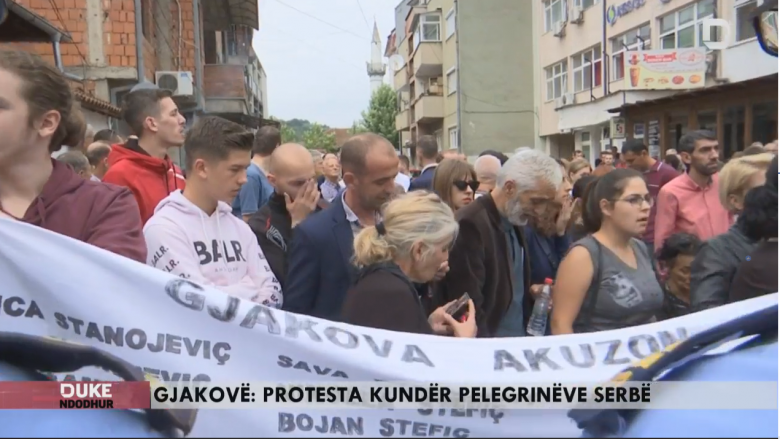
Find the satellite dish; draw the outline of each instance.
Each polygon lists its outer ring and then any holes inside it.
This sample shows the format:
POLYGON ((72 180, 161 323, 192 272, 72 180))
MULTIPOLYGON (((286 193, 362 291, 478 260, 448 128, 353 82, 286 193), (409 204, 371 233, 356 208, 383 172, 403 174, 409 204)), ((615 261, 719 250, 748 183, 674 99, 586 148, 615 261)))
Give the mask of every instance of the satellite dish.
POLYGON ((389 60, 390 67, 392 68, 394 72, 397 72, 402 69, 405 65, 405 61, 403 57, 399 54, 395 54, 390 57, 389 60))

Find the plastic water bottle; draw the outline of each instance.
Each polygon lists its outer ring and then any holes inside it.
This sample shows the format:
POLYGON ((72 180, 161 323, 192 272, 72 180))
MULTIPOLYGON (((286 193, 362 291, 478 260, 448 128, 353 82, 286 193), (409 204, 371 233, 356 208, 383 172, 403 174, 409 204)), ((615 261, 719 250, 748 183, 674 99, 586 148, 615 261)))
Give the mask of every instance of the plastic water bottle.
POLYGON ((553 279, 545 278, 542 294, 536 299, 532 314, 530 317, 527 329, 527 334, 534 336, 543 336, 545 335, 548 318, 549 309, 551 301, 551 287, 553 283, 553 279))

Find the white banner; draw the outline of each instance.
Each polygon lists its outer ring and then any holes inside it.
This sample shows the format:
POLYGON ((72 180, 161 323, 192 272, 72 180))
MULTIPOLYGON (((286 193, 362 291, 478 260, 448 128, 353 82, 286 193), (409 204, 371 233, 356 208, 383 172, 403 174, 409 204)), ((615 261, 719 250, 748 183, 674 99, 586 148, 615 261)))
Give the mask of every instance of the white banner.
MULTIPOLYGON (((143 368, 163 381, 263 382, 405 381, 469 383, 597 382, 607 380, 630 364, 687 335, 777 303, 777 294, 650 325, 600 333, 535 338, 465 339, 416 335, 363 328, 287 313, 238 299, 57 234, 18 222, 0 219, 0 277, 3 287, 0 308, 0 330, 56 337, 97 346, 143 368)), ((337 437, 341 436, 396 437, 499 437, 538 436, 576 437, 581 433, 562 410, 549 411, 495 410, 252 410, 202 410, 191 437, 337 437)), ((89 368, 61 379, 110 379, 102 370, 89 368)))

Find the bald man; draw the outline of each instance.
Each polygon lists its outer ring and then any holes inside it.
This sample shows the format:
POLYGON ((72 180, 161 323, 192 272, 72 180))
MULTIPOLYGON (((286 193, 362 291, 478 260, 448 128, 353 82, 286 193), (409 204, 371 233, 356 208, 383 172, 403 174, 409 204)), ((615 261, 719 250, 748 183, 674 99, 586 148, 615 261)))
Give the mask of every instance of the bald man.
POLYGON ((292 312, 336 321, 340 320, 342 304, 356 274, 356 268, 352 262, 354 236, 367 226, 373 226, 381 220, 380 207, 396 195, 395 177, 398 172, 399 157, 392 144, 378 134, 364 133, 349 138, 341 148, 341 164, 346 188, 327 209, 310 216, 296 229, 290 247, 287 283, 285 287, 285 301, 283 309, 292 312))
POLYGON ((108 170, 109 166, 107 158, 111 150, 111 146, 103 141, 92 142, 87 148, 86 155, 92 169, 92 181, 102 181, 102 179, 108 170))
POLYGON ((490 192, 495 186, 497 174, 501 167, 501 162, 497 157, 490 155, 485 155, 478 158, 475 162, 474 167, 477 178, 477 180, 480 184, 476 194, 480 196, 490 192))
POLYGON ((249 218, 248 224, 256 236, 258 243, 267 259, 272 271, 281 284, 283 290, 286 283, 286 261, 287 250, 296 226, 313 212, 319 209, 320 193, 317 188, 315 163, 308 149, 298 144, 288 143, 276 147, 267 161, 268 170, 267 177, 274 190, 267 203, 249 218))

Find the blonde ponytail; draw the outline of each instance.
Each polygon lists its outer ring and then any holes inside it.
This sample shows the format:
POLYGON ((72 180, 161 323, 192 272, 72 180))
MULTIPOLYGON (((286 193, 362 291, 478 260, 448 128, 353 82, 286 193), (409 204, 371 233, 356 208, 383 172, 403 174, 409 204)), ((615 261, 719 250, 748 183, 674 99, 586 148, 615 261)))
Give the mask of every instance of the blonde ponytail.
POLYGON ((452 242, 457 235, 458 225, 450 208, 437 195, 424 191, 413 191, 396 198, 384 207, 383 233, 379 235, 376 226, 364 227, 354 239, 354 264, 360 267, 393 260, 397 258, 408 258, 415 243, 421 242, 427 246, 426 251, 433 252, 434 246, 452 242))
POLYGON ((358 266, 367 266, 373 264, 390 261, 393 256, 389 245, 384 237, 380 236, 375 226, 370 226, 362 229, 355 238, 354 243, 354 263, 358 266))

